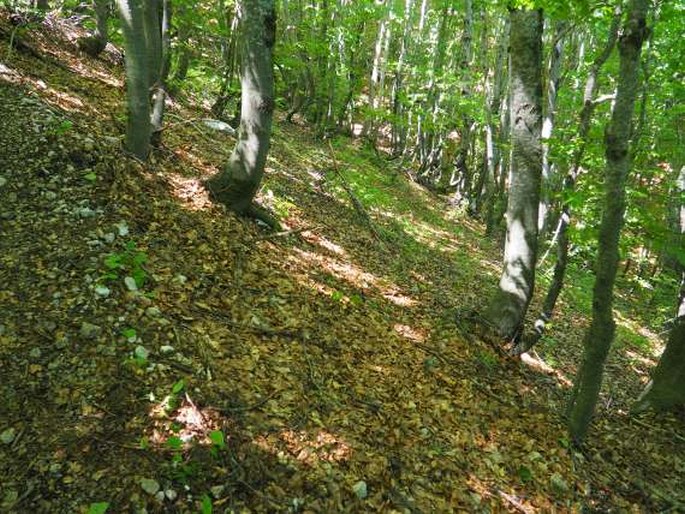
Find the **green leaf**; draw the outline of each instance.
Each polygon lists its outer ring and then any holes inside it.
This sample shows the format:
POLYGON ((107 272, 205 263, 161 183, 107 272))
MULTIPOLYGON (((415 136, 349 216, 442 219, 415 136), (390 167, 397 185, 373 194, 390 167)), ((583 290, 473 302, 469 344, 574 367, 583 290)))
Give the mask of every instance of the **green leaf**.
POLYGON ((224 449, 226 445, 224 433, 220 430, 215 430, 209 433, 209 437, 213 444, 215 446, 220 449, 224 449))
POLYGON ((97 175, 93 172, 87 174, 82 177, 86 180, 93 182, 95 182, 97 179, 97 175))
POLYGON ((137 333, 135 329, 133 328, 128 328, 124 330, 120 333, 127 339, 134 339, 137 337, 137 333))
POLYGON ((110 504, 107 502, 99 502, 97 503, 92 503, 90 504, 88 509, 87 514, 104 514, 108 509, 110 504))
POLYGON ((106 258, 104 262, 105 266, 112 270, 119 269, 123 266, 122 260, 122 256, 118 254, 111 254, 106 258))
POLYGON ((523 483, 527 483, 531 481, 533 478, 532 472, 528 467, 524 466, 520 466, 518 470, 518 474, 520 478, 523 483))
POLYGON ((171 436, 173 437, 168 438, 166 442, 166 445, 170 448, 175 450, 179 450, 183 447, 183 442, 180 438, 176 436, 171 436))
POLYGON ((181 379, 175 383, 172 387, 172 393, 175 394, 179 394, 185 387, 185 380, 181 379))
POLYGON ((201 509, 202 514, 212 514, 213 510, 212 501, 210 497, 206 494, 202 496, 201 509))

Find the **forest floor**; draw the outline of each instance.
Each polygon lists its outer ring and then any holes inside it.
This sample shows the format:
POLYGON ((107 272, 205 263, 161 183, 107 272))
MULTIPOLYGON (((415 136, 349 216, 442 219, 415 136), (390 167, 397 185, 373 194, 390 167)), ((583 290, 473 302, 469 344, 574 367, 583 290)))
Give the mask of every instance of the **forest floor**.
POLYGON ((478 332, 474 317, 497 283, 501 251, 483 235, 483 227, 407 180, 403 171, 347 137, 322 145, 304 127, 276 122, 261 203, 281 216, 285 231, 276 234, 210 203, 200 181, 219 170, 235 140, 202 124, 207 113, 175 103, 170 109, 163 147, 144 165, 122 154, 123 74, 112 51, 97 61, 78 54, 69 26, 46 23, 34 30, 17 31, 0 15, 0 426, 0 512, 162 512, 462 512, 685 511, 685 429, 681 415, 628 413, 661 349, 652 307, 622 279, 617 306, 618 336, 609 359, 600 405, 586 445, 580 450, 569 445, 562 413, 581 351, 590 299, 591 275, 576 269, 563 296, 558 319, 539 348, 535 367, 505 357, 478 332), (356 211, 348 190, 366 207, 370 221, 356 211))

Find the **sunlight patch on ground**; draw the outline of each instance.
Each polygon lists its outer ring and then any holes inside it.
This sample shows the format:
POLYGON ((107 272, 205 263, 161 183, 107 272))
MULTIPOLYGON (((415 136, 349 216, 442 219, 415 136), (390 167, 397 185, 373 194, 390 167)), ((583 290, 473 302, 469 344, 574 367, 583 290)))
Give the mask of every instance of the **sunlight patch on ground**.
POLYGON ((11 68, 0 62, 0 79, 9 82, 13 84, 17 84, 21 83, 22 76, 19 72, 12 68, 11 68))
POLYGON ((185 177, 179 174, 167 173, 166 178, 171 188, 172 195, 178 199, 188 210, 194 211, 207 210, 212 204, 212 203, 206 190, 202 184, 198 179, 185 177))
POLYGON ((308 242, 319 246, 333 253, 342 257, 347 257, 347 252, 340 246, 327 239, 326 237, 320 235, 309 231, 304 231, 306 232, 302 232, 302 238, 308 242))
POLYGON ((350 459, 352 452, 352 448, 342 437, 321 429, 315 434, 310 434, 305 431, 284 430, 276 434, 260 435, 253 441, 258 447, 267 452, 280 457, 287 455, 303 464, 312 465, 318 462, 343 462, 350 459))
POLYGON ((170 437, 177 437, 184 443, 195 442, 206 445, 211 445, 212 441, 208 438, 210 433, 220 429, 225 424, 219 412, 214 409, 208 408, 201 409, 192 401, 188 394, 185 394, 177 407, 173 404, 178 401, 174 396, 168 395, 160 402, 153 404, 149 411, 149 416, 154 422, 149 440, 151 444, 162 446, 166 444, 170 437))
POLYGON ((555 377, 564 387, 568 388, 572 387, 573 383, 564 373, 556 369, 548 364, 534 352, 529 353, 527 352, 520 355, 521 362, 527 366, 539 372, 555 377))
POLYGON ((215 163, 207 163, 200 157, 189 151, 190 145, 185 145, 174 150, 174 154, 181 159, 186 161, 195 168, 200 171, 203 178, 207 178, 221 170, 217 167, 215 163))
MULTIPOLYGON (((370 273, 363 270, 354 264, 346 262, 342 262, 334 258, 316 253, 295 248, 293 248, 294 253, 299 256, 299 260, 293 256, 289 256, 289 260, 295 263, 302 261, 309 264, 318 266, 335 277, 344 281, 363 291, 371 287, 378 289, 383 297, 396 305, 403 307, 411 307, 418 303, 414 299, 401 293, 399 288, 393 284, 389 284, 385 281, 370 273)), ((325 292, 325 288, 318 285, 314 288, 325 292)), ((330 293, 335 295, 335 290, 330 293)), ((311 287, 311 284, 305 284, 311 287)))
POLYGON ((427 335, 424 330, 420 329, 416 329, 407 325, 399 324, 395 324, 393 327, 396 333, 410 340, 418 342, 423 342, 427 339, 427 335))
POLYGON ((336 277, 345 281, 361 289, 365 289, 379 284, 379 279, 374 275, 363 270, 354 264, 342 262, 331 257, 295 248, 294 251, 304 262, 317 265, 336 277))

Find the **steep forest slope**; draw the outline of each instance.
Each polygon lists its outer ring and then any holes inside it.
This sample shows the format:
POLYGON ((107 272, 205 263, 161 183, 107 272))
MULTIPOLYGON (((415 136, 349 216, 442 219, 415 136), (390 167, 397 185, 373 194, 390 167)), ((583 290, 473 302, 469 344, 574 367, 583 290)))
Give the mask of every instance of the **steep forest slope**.
POLYGON ((532 366, 505 358, 478 333, 477 312, 496 282, 500 252, 496 242, 485 239, 482 227, 450 210, 445 202, 408 181, 405 173, 353 139, 316 140, 305 127, 277 122, 260 202, 280 216, 285 230, 276 234, 210 203, 201 184, 229 155, 234 139, 205 125, 206 112, 187 99, 174 99, 163 136, 164 144, 144 166, 123 154, 120 143, 123 126, 123 71, 113 51, 95 61, 77 52, 72 27, 52 21, 17 36, 7 18, 0 19, 0 498, 1 512, 103 512, 184 512, 536 512, 684 510, 685 436, 683 420, 673 415, 627 415, 660 350, 647 305, 624 287, 618 302, 619 336, 609 361, 602 402, 588 444, 581 450, 569 446, 562 415, 570 380, 580 359, 582 332, 587 323, 590 274, 575 270, 556 324, 532 366))

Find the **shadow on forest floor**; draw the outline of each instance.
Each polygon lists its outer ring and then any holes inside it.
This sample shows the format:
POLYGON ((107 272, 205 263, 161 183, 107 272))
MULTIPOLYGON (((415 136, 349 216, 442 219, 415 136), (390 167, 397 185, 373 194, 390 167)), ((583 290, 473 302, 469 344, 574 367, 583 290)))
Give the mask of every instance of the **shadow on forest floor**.
MULTIPOLYGON (((163 148, 145 166, 123 156, 119 147, 123 93, 120 67, 78 56, 68 39, 47 30, 20 34, 27 49, 17 48, 0 65, 0 151, 3 160, 0 213, 0 396, 0 477, 1 512, 85 512, 92 502, 108 502, 112 511, 196 512, 209 501, 217 511, 306 512, 378 511, 427 512, 511 510, 525 512, 595 508, 656 510, 681 505, 676 482, 684 467, 683 422, 669 416, 627 417, 627 411, 654 359, 650 345, 636 344, 628 311, 619 314, 628 328, 610 358, 605 389, 593 432, 584 453, 570 450, 560 413, 580 354, 587 312, 569 295, 549 336, 538 351, 554 370, 543 374, 503 357, 480 336, 465 314, 481 306, 496 284, 500 257, 496 243, 485 240, 481 225, 451 212, 444 202, 407 181, 401 169, 382 161, 351 139, 334 140, 335 157, 302 128, 277 123, 261 202, 283 218, 287 233, 272 234, 211 204, 199 184, 228 157, 234 141, 201 125, 204 114, 175 103, 170 110, 163 148), (376 234, 358 217, 341 184, 341 175, 370 213, 376 234)), ((8 22, 0 16, 3 38, 8 22)))

